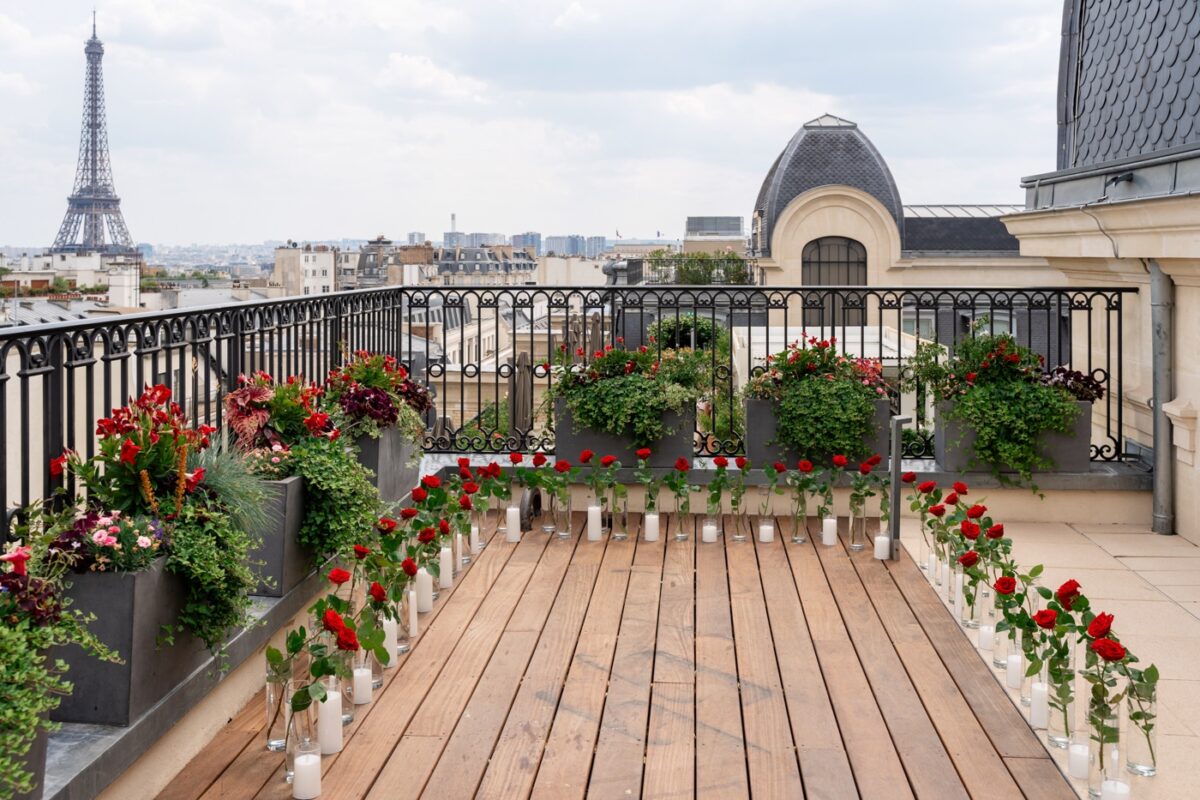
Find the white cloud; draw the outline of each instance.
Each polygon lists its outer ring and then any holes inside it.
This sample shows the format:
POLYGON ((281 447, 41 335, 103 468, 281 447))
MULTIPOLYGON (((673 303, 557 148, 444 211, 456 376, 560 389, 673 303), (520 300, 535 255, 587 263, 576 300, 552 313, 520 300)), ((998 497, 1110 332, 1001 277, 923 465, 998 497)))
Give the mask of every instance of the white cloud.
POLYGON ((0 93, 8 93, 23 96, 28 96, 34 94, 37 90, 37 86, 24 75, 18 72, 0 72, 0 93))
POLYGON ((571 29, 587 25, 596 22, 599 18, 599 14, 587 8, 577 0, 572 0, 554 20, 553 27, 561 29, 571 29))
POLYGON ((388 55, 387 63, 375 80, 376 86, 429 94, 444 98, 481 100, 488 84, 469 76, 456 74, 439 66, 428 56, 393 52, 388 55))

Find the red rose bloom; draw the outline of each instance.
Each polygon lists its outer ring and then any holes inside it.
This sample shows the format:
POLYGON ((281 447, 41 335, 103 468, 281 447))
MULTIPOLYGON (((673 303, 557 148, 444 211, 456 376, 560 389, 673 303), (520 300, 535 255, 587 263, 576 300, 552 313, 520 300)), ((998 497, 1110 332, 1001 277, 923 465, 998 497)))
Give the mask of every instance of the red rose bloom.
POLYGON ((378 520, 376 525, 379 530, 384 533, 389 533, 395 530, 397 526, 397 522, 393 519, 387 517, 383 517, 378 520))
POLYGON ((595 455, 593 451, 585 449, 581 453, 579 459, 580 463, 584 464, 588 464, 592 459, 595 455))
POLYGON ((959 499, 957 493, 953 492, 948 493, 943 500, 943 503, 947 505, 956 505, 959 499))
POLYGON ((401 510, 400 515, 403 519, 411 519, 415 517, 418 513, 418 509, 411 507, 406 507, 401 510))
POLYGON ((333 608, 327 608, 324 613, 322 619, 322 626, 327 631, 335 633, 341 630, 345 627, 343 619, 333 608))
POLYGON ((473 508, 472 501, 469 495, 465 494, 459 497, 459 507, 464 510, 470 510, 473 508))
POLYGON ((445 519, 440 519, 438 525, 439 532, 443 535, 446 535, 450 533, 450 526, 449 522, 445 519))
POLYGON ((901 477, 901 482, 908 484, 913 484, 916 480, 916 472, 905 472, 901 477))
POLYGON ((993 588, 1000 595, 1010 595, 1015 591, 1016 585, 1016 579, 1010 576, 1001 576, 996 581, 993 588))
POLYGON ((985 515, 987 510, 986 506, 977 504, 970 507, 967 512, 967 517, 971 519, 978 519, 985 515))
POLYGON ((337 649, 345 651, 356 651, 360 648, 355 631, 348 628, 344 628, 337 632, 337 649))
POLYGON ((372 582, 372 583, 369 589, 369 596, 377 603, 381 603, 385 602, 387 598, 387 594, 383 587, 377 582, 372 582))
POLYGON ((846 467, 848 463, 848 460, 846 456, 840 454, 832 456, 832 462, 835 467, 842 468, 846 467))
POLYGON ((469 469, 470 465, 470 459, 467 457, 459 457, 457 460, 457 464, 460 469, 469 469))
POLYGON ((1091 643, 1090 648, 1101 658, 1108 662, 1115 662, 1124 659, 1126 652, 1125 648, 1117 641, 1107 638, 1098 638, 1091 643))
POLYGON ((882 458, 879 454, 875 454, 867 459, 867 463, 871 465, 872 467, 877 466, 882 462, 882 458))
POLYGON ((1055 627, 1057 619, 1057 612, 1052 609, 1044 609, 1037 612, 1033 617, 1034 622, 1041 628, 1049 630, 1055 627))
POLYGON ((415 561, 411 557, 407 557, 402 561, 401 566, 402 570, 410 577, 414 577, 418 571, 418 567, 415 561))
POLYGON ((353 546, 355 557, 360 560, 366 557, 370 552, 370 548, 357 544, 353 546))
POLYGON ((980 526, 977 524, 969 520, 963 520, 960 526, 960 530, 963 536, 971 540, 977 539, 980 533, 980 526))
POLYGON ((540 467, 546 464, 548 460, 544 453, 538 452, 533 455, 532 462, 535 467, 540 467))
POLYGON ((677 471, 682 472, 686 472, 690 469, 690 465, 688 460, 683 457, 679 457, 675 463, 674 467, 677 471))
POLYGON ((463 483, 462 488, 463 492, 469 495, 473 494, 479 491, 479 485, 473 482, 470 481, 463 483))
POLYGON ((510 463, 514 465, 518 465, 522 463, 523 457, 521 453, 515 452, 511 452, 509 456, 510 463))
POLYGON ((871 464, 867 462, 863 462, 859 465, 858 470, 860 474, 865 476, 870 474, 873 468, 871 464))
POLYGON ((422 502, 426 500, 429 495, 423 487, 417 487, 412 490, 411 496, 414 502, 422 502))
POLYGON ((782 462, 776 462, 772 465, 774 469, 777 474, 782 474, 786 472, 787 468, 782 462))
POLYGON ((423 544, 427 544, 433 541, 436 536, 436 531, 431 527, 426 527, 419 532, 418 537, 418 541, 423 544))
POLYGON ((129 439, 125 439, 120 450, 120 462, 132 465, 135 461, 137 455, 142 448, 129 439))
POLYGON ((471 480, 473 476, 470 469, 464 467, 459 469, 459 477, 464 480, 471 480))
POLYGON ((748 463, 747 458, 743 456, 739 456, 735 458, 735 463, 739 470, 745 470, 748 463))
POLYGON ((1089 624, 1087 630, 1088 636, 1094 639, 1100 639, 1108 636, 1114 618, 1112 614, 1100 613, 1089 624))
POLYGON ((49 465, 50 472, 52 477, 58 477, 62 475, 69 458, 68 451, 64 451, 62 455, 51 459, 49 465))
POLYGON ((435 489, 441 487, 441 480, 435 475, 428 475, 422 478, 421 482, 424 487, 431 489, 435 489))
POLYGON ((929 513, 936 517, 942 517, 945 513, 946 510, 944 505, 939 504, 933 506, 929 509, 929 513))
POLYGON ((554 466, 555 471, 561 474, 569 472, 571 468, 570 462, 563 460, 557 460, 554 466))
POLYGON ((1080 595, 1080 584, 1075 579, 1070 579, 1060 586, 1055 594, 1056 598, 1065 610, 1070 611, 1075 601, 1080 595))
POLYGON ((979 560, 979 554, 973 549, 962 554, 958 559, 958 563, 965 568, 973 567, 979 560))
POLYGON ((328 579, 334 584, 339 586, 350 580, 351 574, 345 570, 340 568, 333 568, 327 575, 328 579))
POLYGON ((638 459, 642 460, 646 460, 650 458, 651 454, 651 450, 648 448, 641 448, 636 451, 636 455, 638 459))
POLYGON ((1001 539, 1004 535, 1004 525, 1001 523, 996 523, 987 529, 986 534, 987 538, 992 539, 1001 539))
POLYGON ((977 376, 976 372, 968 372, 965 377, 968 384, 973 384, 973 383, 977 376))
POLYGON ((807 474, 812 472, 814 468, 813 464, 808 459, 803 459, 798 462, 797 468, 799 472, 807 474))
POLYGON ((922 483, 917 487, 919 492, 926 494, 933 492, 937 487, 936 481, 927 481, 922 483))
POLYGON ((954 491, 961 495, 965 495, 969 494, 968 487, 965 483, 959 481, 953 483, 952 487, 954 491))
POLYGON ((606 455, 602 457, 600 462, 602 467, 608 468, 617 460, 615 456, 610 455, 606 455))

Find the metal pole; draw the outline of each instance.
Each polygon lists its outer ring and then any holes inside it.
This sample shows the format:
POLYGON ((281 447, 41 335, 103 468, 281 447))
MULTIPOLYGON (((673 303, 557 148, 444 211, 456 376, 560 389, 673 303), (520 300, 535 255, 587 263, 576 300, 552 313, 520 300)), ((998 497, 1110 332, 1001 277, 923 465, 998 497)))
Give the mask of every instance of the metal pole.
POLYGON ((1172 424, 1163 407, 1174 398, 1173 357, 1173 324, 1174 284, 1172 278, 1163 272, 1155 259, 1149 259, 1151 298, 1154 471, 1152 529, 1156 534, 1175 534, 1174 495, 1174 460, 1172 438, 1172 424))
POLYGON ((912 422, 911 416, 891 416, 890 445, 890 509, 891 560, 896 561, 900 560, 900 513, 901 507, 900 496, 901 478, 902 432, 905 425, 912 422))

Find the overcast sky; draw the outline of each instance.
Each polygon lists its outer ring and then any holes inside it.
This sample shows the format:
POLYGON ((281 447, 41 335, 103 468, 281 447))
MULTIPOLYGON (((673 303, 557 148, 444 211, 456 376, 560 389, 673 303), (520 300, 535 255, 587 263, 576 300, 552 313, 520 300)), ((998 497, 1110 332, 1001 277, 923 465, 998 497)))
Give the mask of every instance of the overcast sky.
MULTIPOLYGON (((750 215, 761 180, 777 154, 802 123, 827 111, 857 122, 890 164, 904 203, 1022 202, 1019 177, 1054 168, 1055 92, 1061 3, 1051 0, 337 0, 97 0, 113 170, 126 221, 135 240, 168 244, 367 237, 420 230, 437 239, 456 211, 460 230, 652 236, 681 236, 686 215, 750 215)), ((0 16, 0 245, 44 245, 53 241, 71 189, 77 152, 91 1, 4 0, 0 16)))

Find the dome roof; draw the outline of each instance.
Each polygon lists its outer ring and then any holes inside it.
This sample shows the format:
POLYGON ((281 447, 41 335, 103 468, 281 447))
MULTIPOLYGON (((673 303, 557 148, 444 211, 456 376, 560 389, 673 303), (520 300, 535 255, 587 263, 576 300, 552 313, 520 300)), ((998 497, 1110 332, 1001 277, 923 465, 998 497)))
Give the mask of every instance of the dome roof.
POLYGON ((897 188, 886 162, 854 122, 827 114, 805 124, 793 137, 771 167, 761 187, 755 206, 755 216, 758 220, 756 248, 764 255, 769 255, 771 238, 776 221, 791 200, 809 190, 820 186, 841 185, 856 188, 876 198, 890 213, 903 237, 903 208, 897 188))

